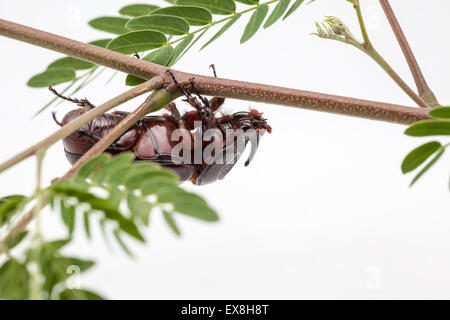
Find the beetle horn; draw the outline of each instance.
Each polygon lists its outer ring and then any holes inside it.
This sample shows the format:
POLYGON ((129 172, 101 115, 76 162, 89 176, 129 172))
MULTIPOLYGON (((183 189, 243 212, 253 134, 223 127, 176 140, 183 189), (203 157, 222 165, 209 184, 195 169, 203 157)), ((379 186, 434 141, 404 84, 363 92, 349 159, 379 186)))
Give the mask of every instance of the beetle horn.
POLYGON ((256 132, 256 141, 252 138, 249 139, 251 144, 251 149, 249 157, 245 163, 246 168, 249 164, 250 164, 254 157, 258 148, 259 144, 259 138, 260 140, 259 134, 260 133, 256 132))

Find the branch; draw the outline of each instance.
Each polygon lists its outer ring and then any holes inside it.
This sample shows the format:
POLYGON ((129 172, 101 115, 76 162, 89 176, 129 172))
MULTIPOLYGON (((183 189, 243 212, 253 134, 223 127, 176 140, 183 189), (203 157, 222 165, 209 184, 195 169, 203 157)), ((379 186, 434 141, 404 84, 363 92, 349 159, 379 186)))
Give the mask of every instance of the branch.
MULTIPOLYGON (((408 124, 429 118, 427 111, 409 107, 356 99, 312 92, 246 82, 201 76, 173 70, 174 74, 182 85, 188 85, 190 78, 195 77, 197 86, 200 92, 206 95, 215 95, 227 98, 233 98, 295 107, 317 111, 321 111, 395 123, 408 124)), ((0 35, 26 42, 66 54, 70 56, 128 73, 144 79, 150 79, 156 75, 165 76, 166 68, 146 61, 136 59, 119 53, 52 34, 0 19, 0 35)))
POLYGON ((369 38, 362 14, 359 0, 348 0, 352 3, 357 15, 362 35, 364 40, 362 44, 358 43, 355 39, 350 39, 354 41, 349 43, 355 46, 370 56, 373 60, 379 64, 382 68, 398 85, 406 94, 422 108, 429 108, 429 105, 408 86, 408 85, 377 51, 372 44, 369 38))
POLYGON ((151 80, 144 83, 114 98, 84 114, 67 124, 51 135, 34 145, 13 157, 0 165, 0 173, 6 170, 12 166, 35 154, 39 149, 46 149, 58 141, 66 137, 81 127, 81 126, 113 108, 149 91, 159 88, 163 85, 163 79, 160 77, 156 77, 151 80))
POLYGON ((429 87, 420 68, 412 50, 398 21, 388 0, 380 0, 380 3, 391 26, 406 59, 416 84, 419 94, 429 105, 434 106, 439 106, 438 102, 435 95, 429 87))

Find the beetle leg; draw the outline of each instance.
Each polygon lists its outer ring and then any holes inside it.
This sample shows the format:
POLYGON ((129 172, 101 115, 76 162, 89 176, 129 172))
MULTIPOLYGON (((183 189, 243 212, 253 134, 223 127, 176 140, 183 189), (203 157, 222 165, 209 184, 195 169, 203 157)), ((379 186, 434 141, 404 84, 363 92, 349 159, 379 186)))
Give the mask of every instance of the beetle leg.
POLYGON ((133 55, 134 58, 139 59, 140 59, 140 55, 135 51, 133 55))
POLYGON ((209 102, 210 107, 213 112, 217 111, 222 106, 225 101, 225 98, 219 97, 214 97, 210 99, 209 102))
POLYGON ((177 119, 181 117, 181 115, 178 109, 177 108, 175 103, 172 102, 170 103, 164 107, 167 111, 168 110, 173 118, 177 119))
POLYGON ((194 94, 198 96, 200 100, 204 103, 205 107, 210 108, 210 105, 208 100, 199 93, 195 86, 195 78, 191 78, 189 79, 191 86, 192 92, 194 92, 194 94))
POLYGON ((54 94, 58 97, 62 99, 76 104, 79 106, 83 107, 87 107, 91 109, 95 108, 95 106, 88 100, 86 98, 82 99, 72 98, 64 96, 56 91, 52 86, 49 86, 48 89, 54 94))
POLYGON ((245 166, 247 166, 250 164, 254 157, 258 148, 259 144, 260 136, 258 132, 256 132, 256 141, 253 140, 255 139, 249 139, 251 144, 251 150, 249 156, 249 157, 245 163, 245 166))
POLYGON ((217 77, 217 75, 216 71, 215 66, 216 65, 212 64, 209 66, 213 71, 214 77, 218 78, 217 77))

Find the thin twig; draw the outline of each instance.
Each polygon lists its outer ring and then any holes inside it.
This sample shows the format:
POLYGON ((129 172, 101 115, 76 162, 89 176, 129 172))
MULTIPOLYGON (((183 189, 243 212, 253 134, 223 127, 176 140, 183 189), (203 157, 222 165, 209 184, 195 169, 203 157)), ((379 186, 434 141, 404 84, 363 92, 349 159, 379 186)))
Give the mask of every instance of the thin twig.
POLYGON ((365 24, 362 14, 362 13, 360 5, 359 0, 354 0, 353 6, 356 11, 361 31, 364 41, 363 45, 370 45, 371 43, 365 24))
POLYGON ((388 0, 379 0, 380 3, 391 26, 394 33, 406 59, 416 84, 419 95, 431 106, 439 106, 439 104, 436 97, 428 85, 426 81, 419 65, 411 48, 390 4, 388 0))
POLYGON ((379 64, 382 68, 412 100, 416 102, 420 107, 425 108, 431 107, 423 99, 412 90, 409 86, 398 74, 387 62, 378 52, 374 47, 371 42, 367 31, 362 13, 359 0, 353 0, 352 3, 358 18, 358 20, 361 30, 362 35, 364 40, 362 44, 354 41, 349 41, 348 42, 346 38, 343 42, 347 42, 355 46, 370 56, 373 60, 379 64))
MULTIPOLYGON (((215 95, 223 97, 282 105, 340 114, 395 123, 407 124, 429 118, 426 111, 408 107, 318 93, 259 84, 196 75, 173 70, 176 77, 182 85, 189 85, 189 79, 195 77, 196 82, 199 92, 206 95, 215 95)), ((0 19, 0 34, 5 36, 60 52, 76 58, 102 65, 137 76, 144 79, 149 79, 157 74, 164 76, 165 68, 144 60, 140 60, 105 49, 93 46, 0 19)))
POLYGON ((122 94, 93 109, 70 122, 48 137, 13 157, 0 165, 0 173, 31 156, 41 149, 45 149, 74 132, 83 125, 111 109, 121 104, 138 96, 153 90, 159 88, 163 85, 163 79, 160 77, 156 77, 134 88, 129 90, 122 94))

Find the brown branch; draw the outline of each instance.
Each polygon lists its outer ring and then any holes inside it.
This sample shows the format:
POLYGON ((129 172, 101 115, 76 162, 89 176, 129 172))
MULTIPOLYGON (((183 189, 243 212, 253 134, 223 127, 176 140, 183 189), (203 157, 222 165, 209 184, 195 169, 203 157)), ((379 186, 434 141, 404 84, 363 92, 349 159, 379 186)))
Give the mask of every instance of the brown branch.
MULTIPOLYGON (((179 82, 188 85, 190 77, 195 77, 198 88, 201 93, 208 95, 214 95, 231 98, 289 106, 317 111, 321 111, 395 123, 408 124, 421 120, 429 118, 426 110, 397 105, 350 98, 299 90, 239 81, 208 77, 185 73, 173 70, 179 82)), ((149 62, 137 59, 105 49, 76 41, 0 19, 0 35, 12 38, 63 53, 73 57, 105 66, 146 79, 150 79, 156 75, 164 76, 165 68, 149 62)))
POLYGON ((428 85, 411 48, 390 4, 388 0, 379 0, 380 3, 391 26, 394 33, 406 59, 416 84, 419 94, 429 105, 434 106, 440 106, 434 94, 428 85))

